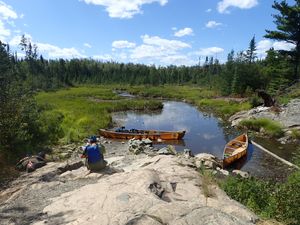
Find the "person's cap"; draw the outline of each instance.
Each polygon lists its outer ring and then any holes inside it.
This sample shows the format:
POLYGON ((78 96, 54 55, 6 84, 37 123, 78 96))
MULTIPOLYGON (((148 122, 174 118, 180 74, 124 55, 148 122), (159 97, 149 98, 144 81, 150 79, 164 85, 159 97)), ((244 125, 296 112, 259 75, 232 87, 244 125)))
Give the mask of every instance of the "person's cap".
POLYGON ((97 137, 95 136, 91 136, 89 139, 90 142, 97 142, 97 137))

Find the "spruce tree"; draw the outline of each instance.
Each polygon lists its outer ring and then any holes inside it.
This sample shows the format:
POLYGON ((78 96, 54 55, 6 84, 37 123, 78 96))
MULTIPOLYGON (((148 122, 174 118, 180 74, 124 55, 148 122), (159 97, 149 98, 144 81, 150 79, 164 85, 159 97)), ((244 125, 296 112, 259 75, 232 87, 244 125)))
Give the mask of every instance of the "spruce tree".
POLYGON ((298 69, 300 57, 300 0, 296 0, 294 5, 289 5, 285 0, 279 3, 275 1, 272 7, 277 10, 278 10, 278 14, 274 15, 275 20, 274 22, 276 25, 277 30, 274 31, 266 30, 267 34, 264 37, 268 38, 281 41, 285 41, 294 45, 296 47, 289 51, 283 50, 280 52, 288 55, 292 57, 294 66, 294 79, 299 79, 298 73, 298 69))

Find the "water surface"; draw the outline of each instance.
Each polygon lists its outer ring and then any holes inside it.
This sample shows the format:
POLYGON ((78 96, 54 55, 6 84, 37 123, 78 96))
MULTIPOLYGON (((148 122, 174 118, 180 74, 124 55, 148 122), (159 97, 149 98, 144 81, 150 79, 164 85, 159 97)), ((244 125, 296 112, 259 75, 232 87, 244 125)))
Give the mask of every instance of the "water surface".
MULTIPOLYGON (((186 134, 182 142, 169 142, 165 144, 174 144, 177 151, 181 151, 185 148, 191 149, 194 154, 205 152, 206 153, 210 153, 221 159, 222 157, 224 145, 230 140, 243 132, 235 129, 221 119, 215 117, 210 113, 204 113, 200 111, 195 107, 187 103, 171 101, 166 101, 162 110, 154 112, 123 112, 114 114, 113 119, 119 126, 124 126, 128 129, 145 129, 168 130, 174 131, 185 130, 186 134)), ((247 157, 238 167, 255 175, 261 177, 279 178, 286 176, 286 174, 290 172, 290 169, 279 161, 262 151, 250 145, 247 157)))

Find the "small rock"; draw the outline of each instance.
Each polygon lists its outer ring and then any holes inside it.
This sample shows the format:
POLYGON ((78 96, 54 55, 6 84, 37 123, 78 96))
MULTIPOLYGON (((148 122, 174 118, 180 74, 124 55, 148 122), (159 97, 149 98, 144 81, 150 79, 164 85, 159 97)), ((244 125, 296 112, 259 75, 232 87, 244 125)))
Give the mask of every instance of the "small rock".
POLYGON ((249 173, 244 171, 238 170, 233 170, 232 173, 236 175, 243 177, 241 178, 246 178, 246 179, 250 177, 249 173))
POLYGON ((123 140, 122 144, 126 144, 125 143, 123 140))
POLYGON ((166 147, 165 147, 159 150, 157 153, 161 155, 176 155, 176 151, 174 147, 172 146, 168 146, 166 147))
POLYGON ((223 169, 219 169, 219 172, 223 175, 228 176, 229 175, 229 171, 223 169))
POLYGON ((203 165, 204 165, 205 168, 210 169, 216 169, 217 163, 214 161, 204 161, 203 165))
POLYGON ((195 156, 196 159, 205 161, 206 160, 214 160, 217 158, 215 156, 207 153, 200 153, 196 155, 195 156))
POLYGON ((194 157, 194 155, 193 155, 191 150, 189 149, 184 149, 184 156, 187 158, 194 157))

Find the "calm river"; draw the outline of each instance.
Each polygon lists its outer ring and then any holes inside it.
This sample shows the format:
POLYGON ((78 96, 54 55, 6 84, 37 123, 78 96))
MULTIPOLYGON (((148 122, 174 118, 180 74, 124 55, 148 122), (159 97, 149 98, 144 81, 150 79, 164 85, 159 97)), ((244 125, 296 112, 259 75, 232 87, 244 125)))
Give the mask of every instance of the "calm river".
MULTIPOLYGON (((142 112, 123 112, 114 114, 113 119, 116 123, 129 129, 133 128, 138 129, 178 130, 186 130, 186 134, 183 141, 178 143, 165 143, 175 145, 177 151, 181 151, 186 148, 191 149, 194 154, 201 153, 201 152, 210 153, 222 159, 223 147, 230 140, 242 132, 234 129, 228 124, 210 114, 203 113, 193 106, 187 103, 171 101, 166 101, 162 110, 161 111, 148 113, 142 112)), ((260 177, 281 178, 286 176, 291 170, 288 168, 279 161, 258 149, 250 145, 248 151, 247 159, 238 165, 242 170, 247 171, 256 176, 260 177)), ((276 151, 282 151, 280 149, 276 151)))

